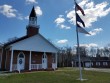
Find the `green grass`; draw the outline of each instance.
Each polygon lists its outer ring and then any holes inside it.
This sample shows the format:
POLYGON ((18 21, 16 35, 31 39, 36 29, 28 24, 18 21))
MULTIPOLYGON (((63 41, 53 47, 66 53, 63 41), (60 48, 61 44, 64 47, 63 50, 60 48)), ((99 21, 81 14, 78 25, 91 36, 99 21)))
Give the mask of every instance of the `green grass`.
POLYGON ((83 81, 75 80, 79 78, 79 70, 75 68, 60 68, 56 71, 45 71, 26 73, 17 74, 13 74, 6 76, 0 76, 0 83, 110 83, 110 73, 101 72, 91 71, 83 71, 83 78, 85 79, 89 79, 85 81, 83 81))

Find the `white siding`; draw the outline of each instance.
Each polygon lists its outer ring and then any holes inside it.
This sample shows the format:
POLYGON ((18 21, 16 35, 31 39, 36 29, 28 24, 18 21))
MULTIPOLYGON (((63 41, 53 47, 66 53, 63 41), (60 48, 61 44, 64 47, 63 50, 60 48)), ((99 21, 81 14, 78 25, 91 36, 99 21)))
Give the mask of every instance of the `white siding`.
POLYGON ((28 38, 15 43, 9 46, 12 46, 12 49, 17 50, 24 50, 31 51, 29 50, 34 51, 47 52, 51 52, 55 53, 59 50, 56 48, 44 38, 39 34, 36 35, 28 38))

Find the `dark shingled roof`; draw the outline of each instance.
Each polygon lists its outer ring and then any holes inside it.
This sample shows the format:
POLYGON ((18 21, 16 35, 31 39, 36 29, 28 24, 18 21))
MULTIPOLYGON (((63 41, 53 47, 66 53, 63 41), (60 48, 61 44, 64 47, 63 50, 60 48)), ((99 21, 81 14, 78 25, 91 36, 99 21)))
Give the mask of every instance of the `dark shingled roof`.
POLYGON ((14 40, 10 42, 5 43, 4 46, 5 47, 11 44, 18 42, 27 38, 28 38, 27 34, 26 36, 24 36, 15 40, 14 40))
POLYGON ((36 13, 34 7, 34 5, 32 9, 29 17, 36 17, 36 13))

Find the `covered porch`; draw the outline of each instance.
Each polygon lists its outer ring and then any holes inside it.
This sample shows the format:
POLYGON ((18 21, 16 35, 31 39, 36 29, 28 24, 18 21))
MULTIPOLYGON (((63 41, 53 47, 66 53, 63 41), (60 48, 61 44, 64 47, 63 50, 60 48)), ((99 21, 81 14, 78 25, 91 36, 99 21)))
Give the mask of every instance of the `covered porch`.
POLYGON ((11 50, 9 54, 11 54, 10 65, 9 71, 11 72, 14 71, 25 70, 23 71, 27 70, 31 71, 36 70, 49 70, 47 69, 51 70, 49 69, 54 70, 57 68, 57 53, 45 52, 30 51, 15 50, 11 50))

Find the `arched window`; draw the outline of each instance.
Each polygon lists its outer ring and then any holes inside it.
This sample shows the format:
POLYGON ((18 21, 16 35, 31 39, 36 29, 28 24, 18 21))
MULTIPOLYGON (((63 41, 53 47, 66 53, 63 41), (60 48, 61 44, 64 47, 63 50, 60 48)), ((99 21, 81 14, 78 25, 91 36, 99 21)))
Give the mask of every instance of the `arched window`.
POLYGON ((19 56, 19 58, 24 58, 24 54, 22 53, 20 53, 19 56))
POLYGON ((35 17, 31 17, 29 21, 29 24, 32 25, 36 25, 37 23, 36 22, 36 18, 35 17))

